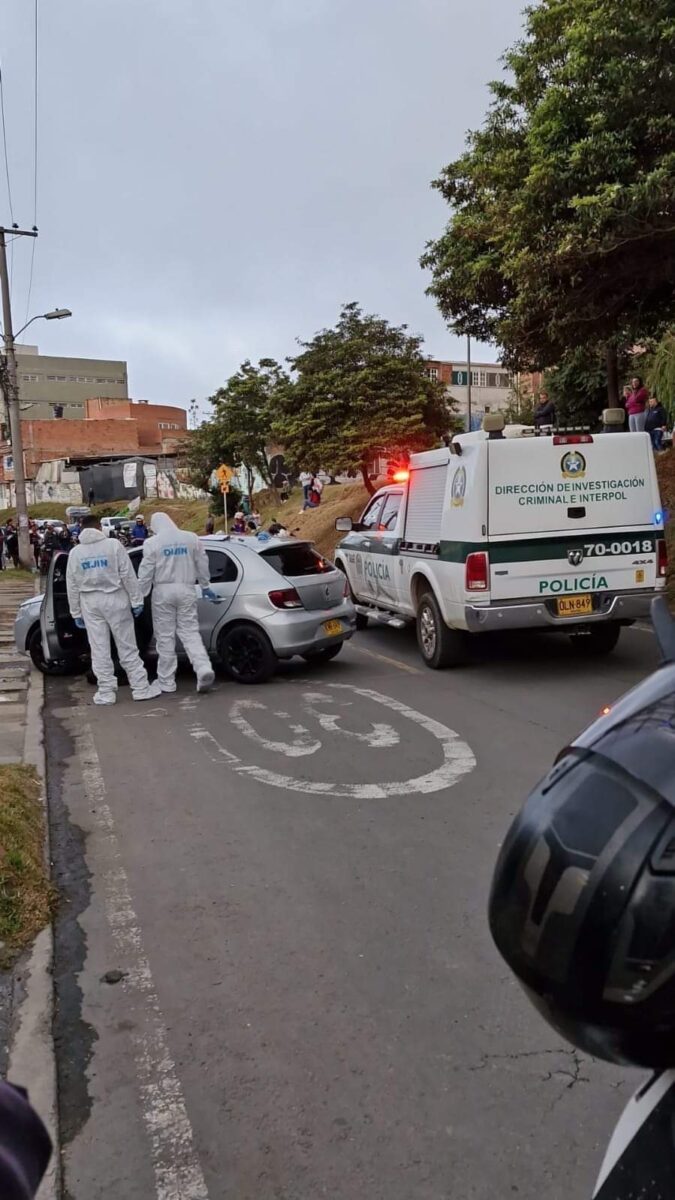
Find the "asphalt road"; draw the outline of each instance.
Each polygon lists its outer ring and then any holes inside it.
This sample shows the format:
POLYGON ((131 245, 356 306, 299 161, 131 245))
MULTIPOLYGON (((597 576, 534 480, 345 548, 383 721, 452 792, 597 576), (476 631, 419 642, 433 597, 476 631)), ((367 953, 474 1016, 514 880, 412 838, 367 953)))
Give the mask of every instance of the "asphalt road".
POLYGON ((574 1200, 589 1196, 612 1125, 639 1079, 575 1054, 535 1015, 492 948, 484 916, 492 866, 510 818, 561 746, 608 703, 656 665, 656 647, 648 631, 628 630, 611 659, 584 662, 556 638, 510 639, 489 646, 478 663, 450 673, 424 669, 408 632, 370 630, 322 669, 293 664, 267 686, 254 689, 224 683, 208 696, 196 697, 190 675, 182 675, 178 694, 146 706, 132 703, 126 689, 115 708, 95 709, 85 681, 50 681, 48 689, 49 779, 55 873, 63 895, 57 927, 57 1027, 66 1195, 70 1200, 125 1196, 125 1200, 318 1200, 457 1200, 517 1196, 519 1200, 574 1200))

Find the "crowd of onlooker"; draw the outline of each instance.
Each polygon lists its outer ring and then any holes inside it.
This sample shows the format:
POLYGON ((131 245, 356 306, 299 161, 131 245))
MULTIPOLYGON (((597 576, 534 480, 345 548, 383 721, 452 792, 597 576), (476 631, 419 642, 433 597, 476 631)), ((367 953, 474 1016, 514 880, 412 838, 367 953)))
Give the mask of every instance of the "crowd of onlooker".
MULTIPOLYGON (((625 425, 617 427, 632 432, 649 432, 654 451, 661 451, 664 447, 664 440, 669 432, 669 419, 668 414, 662 403, 654 396, 650 394, 641 377, 636 376, 623 389, 623 408, 625 412, 625 425)), ((556 412, 554 403, 546 391, 541 390, 534 411, 534 427, 540 429, 556 425, 556 412)))
MULTIPOLYGON (((56 550, 69 550, 76 541, 79 534, 79 524, 69 526, 60 521, 43 521, 29 520, 29 537, 36 570, 45 571, 52 553, 56 550)), ((15 522, 11 517, 0 528, 0 571, 9 567, 19 568, 19 533, 15 522)))

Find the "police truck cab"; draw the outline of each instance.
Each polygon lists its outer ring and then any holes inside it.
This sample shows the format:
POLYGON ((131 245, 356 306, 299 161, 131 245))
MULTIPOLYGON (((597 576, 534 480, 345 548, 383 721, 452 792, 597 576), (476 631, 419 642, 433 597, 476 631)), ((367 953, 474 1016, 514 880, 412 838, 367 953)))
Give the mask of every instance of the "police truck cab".
POLYGON ((647 433, 554 432, 539 436, 527 426, 504 427, 500 414, 489 414, 482 430, 456 436, 448 447, 411 455, 409 469, 395 474, 393 483, 376 492, 357 523, 339 517, 335 527, 347 534, 336 549, 335 563, 346 573, 362 628, 370 618, 398 627, 415 619, 421 657, 432 669, 453 665, 465 659, 471 635, 507 629, 547 629, 566 633, 577 648, 596 655, 613 651, 623 626, 649 615, 651 599, 665 586, 666 554, 664 523, 650 439, 647 433))

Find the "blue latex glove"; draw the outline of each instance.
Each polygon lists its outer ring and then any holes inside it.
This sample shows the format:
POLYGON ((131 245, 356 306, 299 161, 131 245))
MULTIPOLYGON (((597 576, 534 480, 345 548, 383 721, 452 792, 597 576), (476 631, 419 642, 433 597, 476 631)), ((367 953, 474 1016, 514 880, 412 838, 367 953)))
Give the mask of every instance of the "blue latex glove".
POLYGON ((142 604, 138 606, 132 607, 132 611, 134 618, 138 618, 142 614, 144 610, 144 606, 142 604))
POLYGON ((77 628, 83 630, 86 628, 84 620, 82 617, 74 617, 74 623, 77 628))
POLYGON ((216 603, 221 603, 221 598, 214 590, 209 587, 203 587, 202 590, 202 598, 210 601, 216 603))

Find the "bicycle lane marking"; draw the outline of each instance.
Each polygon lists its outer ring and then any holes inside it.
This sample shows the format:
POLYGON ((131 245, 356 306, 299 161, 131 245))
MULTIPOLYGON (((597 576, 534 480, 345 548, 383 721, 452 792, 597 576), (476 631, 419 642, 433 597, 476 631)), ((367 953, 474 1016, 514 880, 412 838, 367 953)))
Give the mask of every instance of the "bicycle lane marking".
MULTIPOLYGON (((435 770, 409 779, 378 783, 335 783, 296 778, 244 760, 223 746, 211 732, 198 723, 189 728, 190 736, 206 749, 213 761, 225 760, 234 771, 276 788, 323 796, 346 797, 363 800, 415 794, 428 794, 454 786, 461 778, 475 768, 476 760, 472 750, 454 730, 399 701, 374 690, 347 684, 327 684, 328 688, 337 693, 350 693, 380 705, 419 726, 439 743, 443 752, 443 762, 435 770)), ((256 734, 255 740, 266 750, 279 751, 281 743, 256 734)), ((336 718, 330 716, 328 722, 332 734, 343 732, 336 723, 336 718)), ((316 693, 306 692, 304 698, 316 702, 316 693)))

